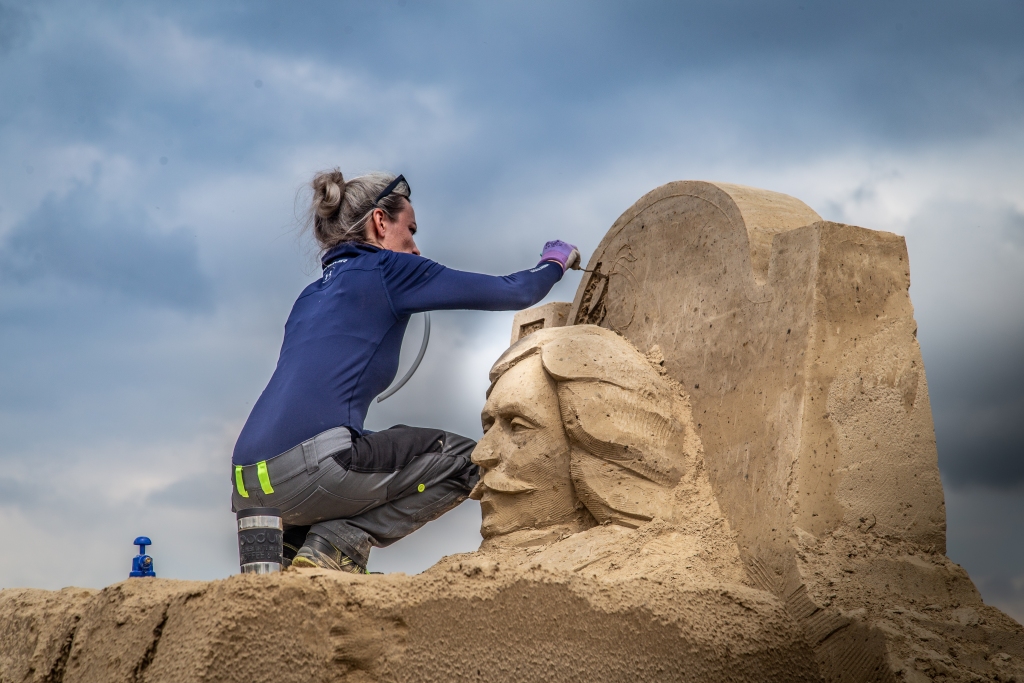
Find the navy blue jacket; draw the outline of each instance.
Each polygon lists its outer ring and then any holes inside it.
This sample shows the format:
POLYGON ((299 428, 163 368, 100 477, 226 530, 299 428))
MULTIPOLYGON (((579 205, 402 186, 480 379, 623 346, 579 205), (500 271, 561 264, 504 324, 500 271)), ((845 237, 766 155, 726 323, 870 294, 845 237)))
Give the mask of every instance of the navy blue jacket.
POLYGON ((270 382, 254 406, 234 448, 233 464, 247 465, 271 458, 330 428, 346 426, 361 432, 370 402, 390 385, 397 374, 401 344, 411 313, 456 309, 489 310, 519 310, 541 301, 563 274, 559 264, 550 263, 503 277, 457 271, 420 256, 380 249, 366 244, 345 243, 329 251, 323 258, 324 270, 322 278, 306 287, 295 303, 287 321, 278 364, 270 382))

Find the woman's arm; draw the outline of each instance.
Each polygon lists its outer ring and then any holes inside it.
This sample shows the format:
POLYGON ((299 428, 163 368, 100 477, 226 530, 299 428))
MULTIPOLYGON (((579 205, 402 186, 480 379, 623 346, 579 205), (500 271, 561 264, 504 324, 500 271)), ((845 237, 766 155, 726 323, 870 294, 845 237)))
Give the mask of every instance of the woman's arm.
POLYGON ((504 276, 493 276, 450 269, 426 258, 409 254, 390 252, 382 260, 382 278, 395 314, 400 317, 422 311, 459 309, 500 311, 525 309, 541 300, 562 277, 562 267, 556 262, 542 262, 537 267, 504 276))

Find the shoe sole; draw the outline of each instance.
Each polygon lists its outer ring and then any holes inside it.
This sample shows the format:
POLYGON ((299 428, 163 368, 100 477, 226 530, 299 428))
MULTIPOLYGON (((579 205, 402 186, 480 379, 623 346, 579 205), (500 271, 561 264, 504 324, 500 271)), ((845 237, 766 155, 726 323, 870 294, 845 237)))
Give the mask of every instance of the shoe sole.
POLYGON ((291 561, 291 566, 300 567, 317 568, 321 568, 330 569, 327 567, 322 567, 311 560, 305 557, 298 556, 291 561))
POLYGON ((292 561, 292 566, 326 569, 334 571, 339 571, 344 573, 359 574, 367 573, 360 569, 355 564, 338 566, 326 566, 316 563, 314 560, 302 555, 298 555, 292 561), (352 566, 352 569, 347 568, 352 566))

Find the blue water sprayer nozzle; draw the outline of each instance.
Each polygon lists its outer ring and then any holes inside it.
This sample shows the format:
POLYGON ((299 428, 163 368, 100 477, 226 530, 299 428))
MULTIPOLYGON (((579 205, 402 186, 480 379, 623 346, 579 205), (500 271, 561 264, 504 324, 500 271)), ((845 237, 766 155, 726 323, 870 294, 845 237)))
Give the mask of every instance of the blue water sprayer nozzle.
POLYGON ((140 536, 135 539, 134 544, 139 546, 139 554, 133 558, 132 567, 129 577, 156 577, 153 567, 153 558, 145 553, 146 546, 152 545, 152 541, 148 537, 140 536))

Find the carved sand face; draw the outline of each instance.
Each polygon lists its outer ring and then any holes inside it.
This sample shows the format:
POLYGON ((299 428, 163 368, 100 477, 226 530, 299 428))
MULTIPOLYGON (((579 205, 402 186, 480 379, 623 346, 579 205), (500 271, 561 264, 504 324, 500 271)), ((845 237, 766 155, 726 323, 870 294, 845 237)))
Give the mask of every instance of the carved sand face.
POLYGON ((482 421, 485 434, 473 451, 472 460, 482 468, 482 477, 476 493, 480 498, 483 518, 481 532, 485 538, 525 528, 539 528, 565 521, 573 517, 576 511, 576 500, 570 476, 569 446, 560 417, 555 384, 543 369, 539 354, 520 361, 502 375, 495 384, 482 412, 482 421))

